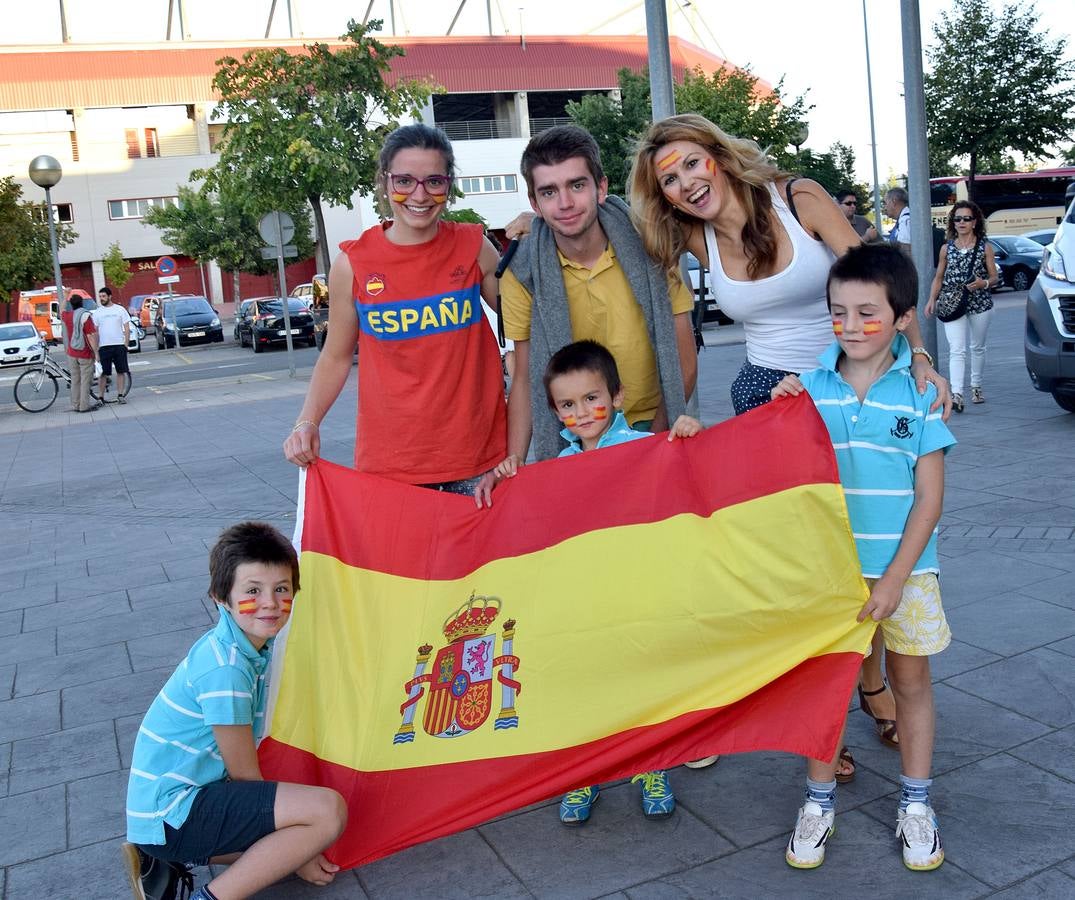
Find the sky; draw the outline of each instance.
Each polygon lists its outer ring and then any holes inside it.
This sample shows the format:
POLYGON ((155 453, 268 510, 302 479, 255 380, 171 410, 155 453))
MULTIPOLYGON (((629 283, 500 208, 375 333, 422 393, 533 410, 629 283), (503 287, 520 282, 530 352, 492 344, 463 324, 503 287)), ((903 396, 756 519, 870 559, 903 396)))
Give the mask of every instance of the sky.
MULTIPOLYGON (((669 31, 753 72, 773 85, 784 77, 783 93, 789 98, 803 93, 814 108, 808 113, 810 136, 803 146, 822 152, 836 139, 853 147, 859 180, 873 183, 862 0, 828 0, 808 5, 799 0, 770 0, 753 4, 735 0, 669 0, 669 31)), ((466 0, 453 34, 488 34, 487 8, 492 10, 493 34, 641 34, 645 32, 645 3, 597 0, 466 0)), ((907 172, 900 6, 896 0, 865 0, 872 68, 879 180, 907 172)), ((65 0, 68 31, 73 42, 108 43, 164 40, 169 1, 178 9, 179 0, 65 0)), ((272 0, 183 0, 186 29, 192 41, 263 37, 272 0)), ((0 0, 0 44, 60 42, 59 2, 38 3, 32 16, 25 15, 25 0, 0 0)), ((291 0, 296 37, 327 38, 342 34, 348 18, 363 16, 370 0, 291 0)), ((459 5, 455 0, 395 0, 396 34, 444 35, 459 5)), ((1075 23, 1070 0, 1036 0, 1042 25, 1053 38, 1067 37, 1069 59, 1075 54, 1071 39, 1075 23)), ((932 27, 953 0, 919 0, 923 48, 933 41, 932 27)), ((390 0, 373 0, 370 18, 384 19, 383 34, 391 34, 390 0)), ((270 37, 287 37, 286 0, 279 0, 270 37)))

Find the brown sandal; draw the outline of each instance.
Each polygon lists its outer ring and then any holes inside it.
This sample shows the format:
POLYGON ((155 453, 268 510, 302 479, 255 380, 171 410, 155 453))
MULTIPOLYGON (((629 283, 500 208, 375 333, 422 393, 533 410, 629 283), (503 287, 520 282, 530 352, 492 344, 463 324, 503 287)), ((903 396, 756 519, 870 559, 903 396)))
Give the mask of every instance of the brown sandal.
POLYGON ((880 718, 875 715, 865 697, 875 696, 884 692, 888 687, 887 680, 883 680, 882 687, 872 691, 864 691, 860 684, 858 688, 858 695, 860 703, 860 708, 863 712, 874 720, 876 731, 881 742, 888 746, 895 748, 899 748, 899 739, 897 731, 897 725, 896 720, 880 718))
POLYGON ((855 778, 856 770, 856 765, 848 746, 843 746, 838 757, 838 762, 851 766, 851 771, 847 773, 835 773, 834 777, 837 783, 844 784, 851 782, 855 778))

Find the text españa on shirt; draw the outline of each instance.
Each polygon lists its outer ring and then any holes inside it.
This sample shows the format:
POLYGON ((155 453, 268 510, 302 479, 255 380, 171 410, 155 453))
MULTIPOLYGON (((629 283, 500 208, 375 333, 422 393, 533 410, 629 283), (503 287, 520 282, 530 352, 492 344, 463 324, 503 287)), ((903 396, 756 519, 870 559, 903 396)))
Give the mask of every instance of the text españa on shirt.
POLYGON ((463 329, 472 326, 480 317, 480 286, 476 283, 469 288, 423 298, 378 304, 355 303, 361 330, 376 338, 384 340, 402 340, 463 329))

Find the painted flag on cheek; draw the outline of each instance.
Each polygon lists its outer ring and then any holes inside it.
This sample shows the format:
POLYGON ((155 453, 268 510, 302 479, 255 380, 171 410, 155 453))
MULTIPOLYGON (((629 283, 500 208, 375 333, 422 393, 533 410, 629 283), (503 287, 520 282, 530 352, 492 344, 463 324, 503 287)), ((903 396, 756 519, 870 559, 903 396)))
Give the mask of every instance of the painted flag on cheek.
POLYGON ((716 754, 775 749, 828 759, 834 754, 852 688, 875 624, 855 622, 866 597, 829 437, 809 398, 802 396, 773 403, 686 440, 634 442, 526 467, 496 490, 492 509, 476 510, 472 499, 388 481, 323 462, 307 470, 301 508, 301 588, 285 638, 278 639, 274 657, 271 734, 258 749, 265 778, 330 786, 343 794, 349 809, 348 828, 326 855, 344 867, 353 867, 575 788, 716 754))

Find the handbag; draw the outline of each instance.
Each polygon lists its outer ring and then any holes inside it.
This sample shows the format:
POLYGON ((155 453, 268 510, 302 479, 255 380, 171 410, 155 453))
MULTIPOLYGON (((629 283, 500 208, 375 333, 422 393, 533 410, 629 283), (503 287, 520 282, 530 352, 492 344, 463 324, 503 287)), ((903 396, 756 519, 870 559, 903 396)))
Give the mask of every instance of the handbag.
MULTIPOLYGON (((944 307, 939 300, 936 309, 936 318, 944 323, 952 322, 967 314, 970 297, 970 291, 964 283, 961 290, 958 301, 950 307, 944 307)), ((969 274, 973 274, 974 266, 982 243, 981 239, 977 239, 971 258, 969 274)))

